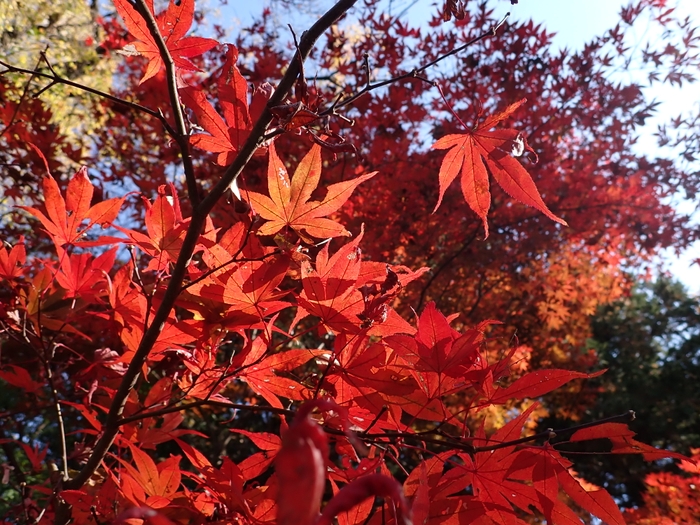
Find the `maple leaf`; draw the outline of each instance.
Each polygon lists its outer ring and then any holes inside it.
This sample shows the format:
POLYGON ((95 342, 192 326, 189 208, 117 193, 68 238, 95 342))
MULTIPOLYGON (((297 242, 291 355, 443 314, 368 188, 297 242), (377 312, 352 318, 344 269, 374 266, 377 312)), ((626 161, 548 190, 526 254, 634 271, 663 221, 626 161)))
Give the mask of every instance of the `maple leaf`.
POLYGON ((95 258, 90 253, 72 254, 63 258, 60 270, 56 275, 57 282, 69 292, 64 297, 69 298, 77 297, 89 298, 107 289, 105 277, 114 265, 117 247, 114 247, 95 258))
POLYGON ((493 321, 484 322, 474 329, 468 330, 461 334, 450 327, 447 319, 431 301, 420 315, 416 336, 396 335, 385 337, 384 342, 391 348, 399 363, 407 373, 414 377, 423 395, 419 397, 414 394, 411 398, 414 406, 408 405, 405 409, 417 417, 426 418, 429 409, 434 411, 431 415, 438 418, 443 417, 446 411, 442 402, 443 397, 474 385, 469 381, 465 380, 474 365, 481 365, 480 349, 484 340, 483 329, 493 321))
POLYGON ((20 276, 22 273, 23 266, 26 261, 26 250, 24 242, 24 236, 21 236, 19 242, 12 247, 8 253, 4 245, 0 245, 0 278, 10 281, 20 276))
POLYGON ((625 423, 605 423, 576 431, 571 437, 569 441, 574 442, 597 439, 608 439, 612 444, 612 449, 607 453, 618 454, 642 454, 646 461, 652 461, 670 457, 681 460, 688 460, 687 457, 675 452, 658 449, 654 447, 640 442, 634 439, 635 434, 625 423))
POLYGON ((79 239, 95 224, 99 224, 104 227, 109 225, 115 220, 124 201, 124 197, 109 199, 91 206, 94 189, 88 177, 86 167, 81 167, 69 181, 65 200, 62 195, 55 179, 49 175, 45 177, 42 182, 43 192, 46 214, 35 208, 27 206, 17 206, 40 220, 46 231, 52 238, 58 248, 63 248, 67 245, 76 244, 83 246, 95 246, 123 241, 120 238, 102 237, 95 241, 83 241, 78 243, 79 239), (82 223, 88 220, 88 225, 83 228, 82 223))
POLYGON ((205 486, 208 491, 212 492, 215 498, 225 504, 230 508, 241 511, 248 517, 251 513, 248 504, 242 493, 245 480, 239 468, 227 456, 219 469, 214 468, 201 452, 190 445, 176 438, 175 441, 180 447, 187 458, 202 476, 195 476, 196 481, 205 486))
MULTIPOLYGON (((391 308, 387 305, 381 317, 368 324, 366 314, 366 294, 362 293, 369 288, 368 283, 380 279, 386 281, 387 270, 385 265, 361 261, 361 251, 359 246, 364 230, 356 238, 342 247, 334 255, 329 257, 329 242, 317 253, 315 269, 308 260, 302 262, 302 276, 303 292, 298 296, 299 311, 296 317, 301 318, 308 313, 319 317, 326 326, 338 332, 357 333, 365 329, 369 335, 388 335, 398 333, 413 333, 414 329, 391 308)), ((428 268, 423 268, 413 272, 404 267, 394 266, 391 271, 396 274, 398 284, 404 286, 421 276, 428 268)))
MULTIPOLYGON (((218 45, 216 40, 200 37, 185 37, 192 24, 194 16, 194 0, 170 0, 167 10, 159 15, 156 20, 159 30, 177 68, 190 71, 199 71, 189 59, 200 55, 218 45)), ((114 4, 117 11, 123 20, 129 33, 138 40, 127 48, 126 52, 134 52, 147 58, 149 62, 140 84, 156 75, 164 65, 163 60, 157 45, 144 19, 136 10, 128 0, 115 0, 114 4)), ((153 0, 145 0, 150 12, 154 14, 153 0)))
POLYGON ((199 284, 192 287, 190 292, 204 298, 228 305, 227 314, 237 314, 242 323, 251 316, 261 320, 265 317, 275 313, 290 305, 280 299, 288 293, 277 288, 285 276, 290 262, 284 255, 270 260, 249 261, 239 265, 228 272, 203 281, 199 284))
POLYGON ((231 429, 231 432, 239 433, 247 437, 259 448, 264 452, 257 453, 253 454, 244 459, 238 466, 246 479, 253 479, 265 471, 270 466, 281 447, 282 441, 280 437, 274 434, 262 432, 255 433, 241 429, 231 429))
POLYGON ((557 369, 545 369, 535 371, 524 376, 516 380, 513 384, 506 388, 496 390, 494 395, 489 401, 495 404, 500 404, 512 399, 534 398, 550 392, 570 381, 577 379, 587 379, 597 377, 603 374, 607 370, 603 370, 589 374, 567 370, 557 369))
POLYGON ((176 493, 181 481, 181 472, 178 465, 180 460, 180 456, 172 456, 157 465, 149 455, 133 444, 128 444, 135 466, 117 457, 127 471, 121 473, 121 483, 125 496, 133 503, 137 505, 145 504, 153 508, 161 508, 168 505, 176 493))
MULTIPOLYGON (((396 428, 400 422, 403 405, 415 403, 409 398, 419 388, 412 376, 402 373, 401 368, 389 362, 387 348, 381 344, 372 344, 368 346, 366 338, 356 337, 349 341, 344 333, 337 337, 333 352, 322 357, 331 367, 327 378, 333 392, 335 401, 342 405, 350 406, 349 414, 355 424, 360 428, 369 424, 373 415, 380 413, 385 406, 389 408, 385 419, 396 428), (354 409, 358 406, 367 411, 369 418, 354 409)), ((385 426, 383 421, 375 421, 374 425, 378 427, 385 426)))
POLYGON ((525 150, 531 150, 520 133, 512 129, 502 129, 490 131, 494 126, 512 115, 527 99, 522 99, 484 121, 468 133, 443 136, 431 148, 449 150, 443 160, 439 174, 440 191, 438 200, 433 213, 439 208, 446 190, 460 173, 462 190, 465 200, 470 207, 482 220, 486 238, 489 234, 487 217, 491 202, 488 176, 489 172, 504 191, 512 197, 529 206, 536 208, 549 218, 563 225, 568 225, 565 221, 553 214, 543 201, 532 178, 519 162, 510 153, 521 154, 525 150))
POLYGON ((272 235, 287 227, 295 231, 304 241, 312 242, 308 236, 320 239, 351 235, 341 224, 324 217, 338 210, 347 200, 358 185, 374 176, 377 172, 369 173, 348 181, 341 182, 328 186, 325 198, 321 201, 308 201, 319 183, 321 172, 321 146, 314 144, 308 154, 303 157, 290 181, 287 170, 277 154, 273 143, 269 148, 268 181, 269 197, 255 192, 248 192, 249 199, 254 211, 269 222, 262 225, 258 231, 259 235, 272 235))
POLYGON ((168 264, 177 261, 190 219, 184 219, 182 215, 176 189, 171 185, 171 198, 166 195, 165 184, 158 187, 158 195, 152 204, 147 199, 143 199, 146 208, 145 223, 148 235, 115 225, 118 230, 128 235, 134 244, 138 245, 143 251, 153 257, 149 263, 147 270, 162 271, 168 268, 168 264))
MULTIPOLYGON (((486 508, 486 513, 495 523, 519 523, 513 515, 512 504, 531 515, 531 506, 541 511, 542 508, 539 503, 535 489, 517 480, 512 479, 510 475, 510 465, 516 457, 513 453, 515 445, 491 450, 478 452, 473 458, 466 454, 459 454, 465 463, 464 470, 469 473, 472 479, 474 494, 478 500, 484 503, 486 508)), ((483 423, 474 435, 475 445, 500 445, 519 439, 524 423, 538 405, 535 403, 517 417, 513 419, 491 436, 486 439, 483 423)))
POLYGON ((283 404, 278 397, 282 397, 294 400, 308 399, 311 395, 307 387, 294 380, 276 374, 276 372, 289 372, 303 365, 315 357, 321 355, 324 351, 312 349, 294 349, 265 356, 258 364, 249 358, 245 364, 247 366, 238 379, 245 380, 254 391, 275 407, 282 408, 283 404))
POLYGON ((218 101, 223 111, 223 119, 206 98, 205 94, 200 90, 190 87, 181 90, 180 94, 186 106, 192 109, 197 118, 197 123, 210 135, 202 134, 196 134, 190 137, 191 144, 200 149, 218 154, 217 165, 228 166, 234 159, 237 152, 247 137, 252 124, 247 100, 248 84, 235 64, 238 58, 238 50, 233 44, 228 44, 226 60, 217 81, 218 93, 218 101))
POLYGON ((0 379, 1 379, 9 384, 22 389, 26 393, 33 393, 39 391, 44 385, 43 383, 34 381, 27 370, 21 367, 13 365, 4 365, 4 370, 0 369, 0 379))

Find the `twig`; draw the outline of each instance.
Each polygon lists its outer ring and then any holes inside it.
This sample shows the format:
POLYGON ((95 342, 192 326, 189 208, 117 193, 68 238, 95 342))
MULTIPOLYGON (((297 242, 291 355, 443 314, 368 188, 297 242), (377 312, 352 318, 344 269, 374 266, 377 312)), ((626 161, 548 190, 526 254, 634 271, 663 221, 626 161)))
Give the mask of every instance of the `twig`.
MULTIPOLYGON (((366 82, 363 88, 344 99, 337 99, 326 109, 318 113, 318 121, 324 117, 335 116, 341 117, 336 112, 337 108, 348 106, 352 104, 367 93, 382 87, 407 79, 417 79, 439 88, 436 83, 421 75, 421 73, 445 59, 456 54, 486 38, 496 35, 498 30, 505 22, 511 13, 507 13, 504 18, 488 30, 459 47, 454 49, 419 67, 391 78, 380 81, 373 84, 370 81, 370 73, 367 55, 363 55, 363 62, 361 69, 366 72, 366 82)), ((266 141, 271 139, 286 132, 283 128, 278 128, 263 136, 266 141)), ((269 103, 267 107, 272 107, 269 103)))
POLYGON ((58 426, 61 446, 62 472, 64 481, 69 478, 68 469, 68 459, 66 435, 64 422, 58 392, 56 388, 53 374, 50 362, 56 349, 54 346, 51 351, 51 356, 44 355, 42 360, 47 378, 49 388, 50 388, 53 401, 53 408, 55 412, 58 426))
POLYGON ((578 425, 564 429, 556 430, 549 429, 534 435, 516 440, 495 445, 474 448, 475 452, 491 451, 507 447, 530 442, 542 439, 550 440, 559 437, 563 434, 569 434, 580 430, 597 426, 606 423, 622 421, 631 421, 635 419, 635 414, 633 410, 630 410, 623 414, 617 415, 587 423, 578 425))
MULTIPOLYGON (((21 107, 27 95, 32 81, 36 75, 32 73, 26 83, 19 101, 16 106, 10 119, 8 123, 5 127, 0 134, 1 138, 14 124, 21 107)), ((38 68, 40 62, 39 60, 35 69, 38 68)), ((5 65, 1 60, 0 64, 5 65)))
POLYGON ((227 408, 239 410, 245 410, 253 412, 269 412, 281 415, 293 416, 295 411, 263 405, 252 405, 212 400, 199 400, 193 402, 170 406, 157 410, 135 414, 126 418, 122 418, 117 422, 121 426, 144 419, 163 416, 172 413, 194 408, 205 406, 211 406, 227 408))
POLYGON ((495 25, 491 27, 488 31, 478 36, 461 46, 439 57, 415 70, 417 72, 421 72, 435 65, 441 61, 449 57, 462 51, 468 47, 490 36, 496 36, 498 29, 500 29, 510 16, 510 12, 507 12, 503 18, 495 25))
POLYGON ((170 104, 174 116, 176 133, 174 137, 180 150, 182 158, 189 198, 194 209, 199 203, 199 193, 198 186, 195 176, 193 162, 191 157, 188 132, 178 94, 176 65, 161 34, 153 14, 148 7, 145 0, 135 0, 135 7, 137 11, 144 19, 151 35, 156 43, 165 66, 170 104))
MULTIPOLYGON (((373 84, 367 83, 364 88, 334 106, 334 107, 343 107, 353 103, 356 100, 368 92, 402 80, 413 78, 417 78, 432 84, 432 82, 419 75, 421 73, 445 59, 456 54, 473 45, 489 37, 496 35, 497 31, 505 22, 510 15, 508 12, 503 19, 487 31, 465 43, 461 46, 452 50, 421 66, 410 71, 385 80, 379 81, 373 84)), ((319 114, 321 116, 327 116, 329 109, 319 114)))
POLYGON ((11 440, 7 438, 7 436, 2 425, 0 425, 0 446, 5 454, 7 461, 12 468, 14 472, 13 472, 20 486, 27 484, 26 476, 22 468, 14 454, 13 446, 10 443, 11 440))
POLYGON ((0 74, 8 72, 21 73, 51 80, 53 84, 64 84, 95 95, 120 105, 122 105, 147 114, 159 120, 169 135, 176 136, 176 132, 161 113, 136 103, 128 101, 99 90, 83 85, 53 74, 49 74, 36 70, 30 70, 12 65, 0 60, 0 65, 6 68, 6 71, 0 72, 0 74))
MULTIPOLYGON (((392 432, 388 431, 377 433, 357 432, 358 438, 369 443, 377 442, 384 443, 388 440, 417 440, 425 443, 462 450, 471 454, 481 452, 487 452, 540 440, 549 440, 587 428, 594 427, 605 423, 621 421, 634 421, 634 411, 630 410, 626 413, 563 429, 555 430, 550 429, 530 436, 510 441, 478 447, 473 445, 474 438, 462 439, 454 438, 443 433, 437 434, 443 439, 432 438, 423 434, 418 434, 407 432, 392 432)), ((342 430, 324 427, 325 432, 334 435, 345 435, 342 430)))
POLYGON ((458 250, 443 261, 439 268, 433 272, 428 281, 423 287, 420 294, 418 303, 417 310, 421 309, 424 303, 427 291, 438 276, 458 257, 467 249, 476 238, 478 230, 478 226, 472 234, 463 243, 459 250, 458 250))

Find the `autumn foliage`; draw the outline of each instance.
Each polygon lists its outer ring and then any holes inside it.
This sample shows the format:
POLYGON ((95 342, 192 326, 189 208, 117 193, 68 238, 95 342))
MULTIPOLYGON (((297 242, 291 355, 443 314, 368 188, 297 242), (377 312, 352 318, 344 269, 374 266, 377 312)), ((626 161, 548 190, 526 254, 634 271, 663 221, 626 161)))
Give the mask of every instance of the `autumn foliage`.
POLYGON ((0 260, 1 424, 5 523, 191 523, 312 525, 581 523, 592 515, 610 525, 626 523, 611 495, 577 476, 571 452, 579 444, 602 443, 604 453, 679 459, 687 471, 694 464, 674 451, 661 451, 634 439, 632 411, 566 429, 533 431, 541 416, 560 412, 574 419, 596 393, 585 390, 596 355, 580 351, 590 313, 626 290, 625 265, 642 263, 663 247, 692 241, 692 225, 664 200, 681 185, 690 193, 696 184, 679 163, 639 156, 629 148, 638 127, 653 110, 637 84, 616 83, 608 69, 629 58, 624 29, 644 15, 680 37, 673 49, 646 48, 639 64, 655 68, 648 81, 687 82, 697 64, 695 30, 657 2, 646 0, 623 11, 621 25, 580 53, 551 55, 547 33, 536 26, 493 20, 486 7, 448 1, 428 24, 414 28, 382 11, 380 3, 340 0, 283 47, 270 9, 234 43, 192 35, 195 1, 114 0, 114 11, 100 19, 101 53, 116 64, 114 88, 108 93, 77 84, 53 71, 49 52, 34 71, 2 61, 2 139, 6 204, 0 260), (92 110, 106 125, 89 133, 91 148, 77 148, 41 103, 4 77, 71 86, 95 95, 92 110))

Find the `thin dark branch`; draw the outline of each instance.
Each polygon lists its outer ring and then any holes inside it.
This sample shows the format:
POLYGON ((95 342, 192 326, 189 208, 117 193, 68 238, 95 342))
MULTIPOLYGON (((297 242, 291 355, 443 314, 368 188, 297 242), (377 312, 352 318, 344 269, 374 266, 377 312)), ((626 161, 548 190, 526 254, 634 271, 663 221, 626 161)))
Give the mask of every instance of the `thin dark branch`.
MULTIPOLYGON (((550 429, 536 434, 515 440, 477 447, 473 445, 474 439, 461 439, 448 436, 443 433, 437 433, 436 430, 430 431, 440 437, 431 437, 427 435, 408 432, 394 432, 388 431, 377 433, 358 432, 357 436, 366 443, 386 443, 388 439, 401 441, 410 440, 461 450, 470 453, 487 452, 541 440, 549 440, 587 428, 594 427, 605 423, 634 420, 634 412, 630 410, 626 413, 563 429, 555 430, 550 429)), ((343 430, 326 427, 323 427, 326 432, 333 435, 345 435, 343 430)))
POLYGON ((476 238, 479 227, 477 226, 472 234, 464 240, 462 246, 454 253, 442 262, 437 270, 433 271, 427 282, 423 287, 420 294, 418 303, 417 310, 421 309, 424 303, 427 292, 432 284, 442 272, 450 266, 452 262, 466 250, 476 238))
POLYGON ((462 51, 468 47, 482 40, 491 36, 495 36, 497 32, 503 25, 510 16, 510 12, 508 12, 500 21, 486 32, 478 36, 459 47, 439 57, 415 70, 416 73, 422 72, 443 60, 462 51))
MULTIPOLYGON (((60 401, 55 383, 53 372, 51 368, 51 356, 43 356, 42 360, 47 378, 48 385, 50 389, 53 402, 53 408, 56 416, 59 432, 63 479, 67 480, 69 476, 68 471, 68 459, 66 433, 60 401)), ((56 350, 52 349, 52 353, 56 350)))
MULTIPOLYGON (((366 83, 363 88, 344 99, 335 100, 327 109, 318 113, 318 120, 330 116, 341 116, 336 113, 338 108, 350 105, 369 92, 406 79, 416 79, 427 83, 434 87, 438 87, 436 83, 425 77, 421 73, 445 59, 456 54, 473 45, 489 37, 496 35, 499 28, 504 24, 510 13, 507 13, 503 19, 487 31, 465 43, 461 46, 450 51, 419 67, 391 78, 376 82, 373 85, 370 81, 368 62, 368 57, 363 56, 363 64, 362 69, 367 70, 366 83)), ((265 140, 269 140, 286 132, 283 128, 278 128, 263 136, 265 140)), ((273 107, 269 103, 267 107, 273 107)))
POLYGON ((252 405, 235 403, 213 400, 199 400, 193 402, 170 406, 160 409, 146 412, 138 413, 128 417, 120 419, 117 423, 121 426, 144 419, 163 416, 172 413, 205 406, 221 407, 225 408, 255 412, 268 412, 282 415, 293 416, 295 411, 263 405, 252 405))
POLYGON ((135 7, 137 11, 144 19, 151 35, 156 43, 165 66, 170 105, 174 116, 176 133, 174 137, 177 143, 181 153, 189 198, 194 209, 199 203, 199 193, 198 186, 195 176, 193 163, 190 151, 189 138, 184 116, 178 93, 177 80, 177 73, 175 63, 161 34, 155 19, 144 0, 135 0, 135 7))
POLYGON ((6 68, 6 71, 0 72, 0 74, 8 72, 21 73, 51 80, 54 84, 58 83, 70 86, 77 89, 90 93, 120 105, 128 107, 151 116, 159 120, 168 134, 174 137, 176 136, 176 132, 168 122, 163 115, 158 112, 137 103, 131 102, 112 95, 108 93, 77 83, 54 74, 50 74, 35 70, 30 70, 12 65, 0 60, 0 65, 6 68))
MULTIPOLYGON (((34 73, 31 73, 29 78, 26 83, 19 101, 16 106, 10 119, 8 123, 5 127, 0 134, 1 138, 14 124, 24 101, 25 100, 29 90, 29 88, 35 76, 38 76, 34 73)), ((37 69, 40 63, 39 61, 35 69, 37 69)), ((0 64, 5 65, 1 60, 0 64)))
MULTIPOLYGON (((459 53, 465 49, 489 37, 496 35, 498 29, 503 25, 510 14, 509 12, 500 22, 487 31, 465 43, 461 46, 452 50, 417 68, 410 71, 391 78, 376 82, 373 84, 368 83, 364 88, 335 105, 334 109, 338 107, 343 107, 351 104, 370 91, 377 89, 402 80, 417 78, 431 84, 433 83, 419 74, 449 57, 459 53)), ((325 116, 330 114, 328 109, 318 115, 325 116)))
POLYGON ((635 412, 631 410, 626 413, 567 428, 558 430, 548 429, 537 434, 512 441, 488 446, 474 448, 474 452, 478 452, 491 451, 507 447, 544 439, 549 440, 576 432, 576 431, 601 425, 606 423, 615 422, 633 421, 635 418, 635 412))
POLYGON ((10 439, 7 436, 2 425, 0 425, 0 446, 5 454, 7 461, 12 468, 14 476, 18 479, 18 485, 27 485, 27 478, 22 468, 14 454, 14 450, 15 446, 10 443, 10 439))

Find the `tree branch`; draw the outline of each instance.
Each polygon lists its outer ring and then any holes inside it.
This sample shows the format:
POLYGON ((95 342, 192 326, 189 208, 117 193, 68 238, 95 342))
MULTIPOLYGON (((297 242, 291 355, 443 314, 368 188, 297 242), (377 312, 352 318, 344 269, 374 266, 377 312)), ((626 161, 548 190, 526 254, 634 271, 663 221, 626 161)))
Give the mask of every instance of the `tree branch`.
POLYGON ((168 406, 161 409, 136 414, 119 420, 119 426, 124 425, 144 419, 163 416, 172 413, 194 408, 206 406, 210 406, 226 408, 237 410, 245 410, 253 412, 268 412, 281 415, 293 416, 295 412, 291 410, 284 409, 263 405, 252 405, 205 399, 179 405, 168 406))
MULTIPOLYGON (((365 442, 372 443, 385 443, 389 440, 408 440, 419 441, 439 446, 462 450, 471 454, 481 452, 487 452, 540 440, 549 440, 587 428, 594 427, 606 423, 622 421, 631 421, 635 419, 634 411, 630 410, 626 413, 563 429, 554 430, 550 429, 536 434, 515 440, 478 447, 473 445, 473 438, 467 440, 439 434, 443 438, 431 437, 427 435, 407 432, 391 432, 387 431, 377 433, 357 432, 358 438, 365 442)), ((332 435, 345 436, 345 431, 324 426, 324 431, 332 435)), ((427 431, 428 434, 434 431, 427 431)))
MULTIPOLYGON (((356 100, 368 92, 381 87, 403 80, 411 78, 419 78, 419 74, 442 61, 487 38, 496 35, 497 31, 505 22, 511 13, 507 13, 505 17, 497 24, 485 32, 462 45, 421 66, 403 74, 371 84, 369 83, 361 90, 348 98, 335 104, 329 109, 319 115, 324 116, 331 114, 337 107, 343 107, 353 103, 356 100)), ((420 77, 421 80, 427 81, 427 79, 420 77)))
POLYGON ((159 120, 168 134, 174 137, 178 134, 176 132, 161 113, 136 103, 128 101, 99 90, 72 81, 59 76, 54 73, 49 74, 36 70, 30 70, 9 64, 0 59, 0 65, 6 68, 6 71, 0 72, 0 75, 8 72, 25 74, 50 80, 52 84, 60 83, 95 95, 120 105, 122 105, 147 114, 159 120))
MULTIPOLYGON (((379 81, 373 84, 370 82, 368 68, 367 71, 367 81, 364 87, 358 91, 344 99, 340 98, 336 99, 328 108, 318 114, 318 120, 322 118, 334 115, 339 116, 336 112, 337 108, 350 105, 366 94, 376 89, 407 79, 418 79, 428 83, 435 87, 436 83, 420 75, 421 73, 445 59, 456 54, 486 38, 496 35, 497 31, 505 22, 510 15, 508 12, 505 17, 499 22, 488 30, 459 47, 452 50, 421 66, 410 71, 385 80, 379 81)), ((285 132, 285 129, 278 128, 264 136, 264 140, 268 140, 285 132)), ((282 102, 281 100, 276 104, 268 104, 269 108, 282 102)))
POLYGON ((165 66, 170 105, 174 115, 176 133, 174 136, 181 153, 189 198, 194 209, 199 203, 199 192, 190 151, 189 137, 178 93, 176 65, 161 34, 154 16, 150 11, 145 0, 135 0, 135 7, 137 11, 144 19, 151 35, 156 43, 165 66))

